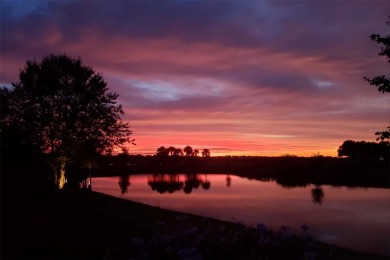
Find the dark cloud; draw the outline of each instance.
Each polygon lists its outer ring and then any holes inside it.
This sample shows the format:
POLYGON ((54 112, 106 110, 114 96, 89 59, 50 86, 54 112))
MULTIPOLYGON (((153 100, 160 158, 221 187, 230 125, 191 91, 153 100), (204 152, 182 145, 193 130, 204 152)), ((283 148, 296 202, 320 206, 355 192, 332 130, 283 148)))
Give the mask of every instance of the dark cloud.
MULTIPOLYGON (((287 52, 299 55, 317 55, 326 60, 349 61, 356 64, 364 57, 372 57, 373 52, 379 48, 371 43, 367 37, 372 33, 384 33, 386 29, 385 21, 390 5, 387 1, 377 1, 373 3, 355 1, 331 2, 327 1, 315 3, 304 2, 228 1, 60 1, 40 1, 35 6, 30 3, 24 9, 19 5, 7 1, 1 4, 1 34, 7 37, 1 37, 0 43, 3 55, 23 57, 23 59, 40 58, 49 52, 67 52, 65 46, 81 42, 92 35, 99 41, 109 42, 119 36, 129 39, 155 40, 169 38, 191 45, 199 42, 212 43, 239 48, 260 48, 267 46, 270 52, 287 52)), ((212 70, 208 72, 201 68, 180 65, 173 68, 177 73, 189 71, 193 73, 213 73, 217 76, 232 75, 236 74, 255 81, 256 76, 261 68, 247 68, 236 73, 229 71, 212 70)), ((125 67, 132 71, 149 70, 165 68, 164 60, 144 63, 136 61, 134 65, 127 63, 125 67)), ((361 67, 370 71, 370 66, 361 67)))

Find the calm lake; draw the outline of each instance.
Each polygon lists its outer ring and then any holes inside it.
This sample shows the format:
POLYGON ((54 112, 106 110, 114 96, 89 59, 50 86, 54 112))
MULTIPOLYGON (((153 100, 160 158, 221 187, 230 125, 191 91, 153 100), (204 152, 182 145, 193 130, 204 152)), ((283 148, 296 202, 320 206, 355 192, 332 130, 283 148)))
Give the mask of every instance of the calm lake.
POLYGON ((272 181, 265 181, 251 180, 233 175, 205 174, 193 174, 163 175, 142 174, 129 176, 115 177, 92 178, 92 190, 122 198, 168 209, 229 221, 235 221, 254 226, 258 223, 262 223, 276 231, 283 225, 289 227, 292 232, 301 232, 300 227, 304 224, 310 227, 309 232, 317 240, 362 251, 373 252, 390 255, 390 189, 372 188, 357 188, 337 187, 325 185, 320 186, 310 185, 303 187, 283 187, 272 181))

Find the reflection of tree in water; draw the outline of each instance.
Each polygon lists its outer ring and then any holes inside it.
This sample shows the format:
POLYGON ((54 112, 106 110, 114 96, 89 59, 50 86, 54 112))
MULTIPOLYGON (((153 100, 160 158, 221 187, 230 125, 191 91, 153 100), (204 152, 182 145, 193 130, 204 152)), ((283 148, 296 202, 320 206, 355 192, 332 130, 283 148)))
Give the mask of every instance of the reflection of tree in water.
POLYGON ((205 174, 205 180, 206 181, 202 182, 202 187, 205 191, 206 190, 210 189, 211 185, 210 181, 207 180, 207 174, 205 174))
POLYGON ((152 176, 148 177, 148 184, 153 190, 158 192, 163 193, 167 192, 172 193, 176 191, 183 190, 187 194, 191 193, 194 189, 198 189, 201 185, 204 190, 210 189, 211 185, 210 181, 207 180, 207 176, 205 173, 205 180, 203 180, 199 174, 185 174, 185 181, 180 181, 179 174, 155 174, 152 176))
POLYGON ((148 177, 148 185, 154 190, 160 193, 164 193, 167 192, 172 193, 178 190, 181 190, 183 186, 183 182, 180 181, 179 176, 178 174, 155 174, 151 177, 148 177))
POLYGON ((124 194, 128 192, 128 187, 129 187, 131 183, 130 182, 130 176, 128 175, 123 175, 119 176, 119 181, 118 183, 121 190, 121 194, 124 194))
POLYGON ((317 186, 311 190, 311 194, 313 203, 319 204, 321 205, 324 198, 324 193, 321 187, 322 186, 317 186))
POLYGON ((193 189, 197 189, 203 181, 202 180, 198 174, 185 174, 185 180, 184 184, 183 191, 187 194, 191 193, 193 189))
POLYGON ((227 187, 231 187, 231 179, 230 175, 227 175, 226 180, 226 185, 227 187))

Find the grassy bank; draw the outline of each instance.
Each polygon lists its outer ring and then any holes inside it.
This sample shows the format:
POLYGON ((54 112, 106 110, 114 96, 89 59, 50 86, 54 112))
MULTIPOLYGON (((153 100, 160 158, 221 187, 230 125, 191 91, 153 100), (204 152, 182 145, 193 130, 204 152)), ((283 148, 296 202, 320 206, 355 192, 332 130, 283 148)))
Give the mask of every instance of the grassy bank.
POLYGON ((289 234, 286 229, 274 232, 262 225, 256 228, 249 228, 233 223, 224 222, 162 209, 124 200, 86 190, 58 191, 46 190, 34 191, 9 189, 2 194, 1 243, 1 259, 130 259, 219 259, 223 258, 236 259, 257 259, 264 257, 271 259, 299 259, 311 257, 333 259, 381 259, 381 257, 356 252, 341 248, 314 242, 307 233, 289 234))

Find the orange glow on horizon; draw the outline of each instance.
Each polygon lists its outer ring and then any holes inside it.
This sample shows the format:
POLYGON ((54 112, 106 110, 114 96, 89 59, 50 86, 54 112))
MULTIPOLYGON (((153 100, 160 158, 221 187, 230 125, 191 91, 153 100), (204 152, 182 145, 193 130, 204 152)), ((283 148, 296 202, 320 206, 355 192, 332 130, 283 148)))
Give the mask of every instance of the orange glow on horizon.
POLYGON ((136 145, 128 145, 130 155, 131 154, 154 155, 159 147, 163 146, 167 148, 171 146, 182 149, 188 145, 195 149, 201 150, 206 148, 210 150, 212 156, 272 156, 294 155, 302 157, 310 157, 318 154, 324 156, 328 156, 337 157, 337 149, 342 144, 330 144, 328 147, 326 144, 318 145, 314 144, 303 146, 299 146, 287 149, 288 143, 283 144, 283 140, 262 140, 262 142, 251 142, 243 143, 238 141, 216 140, 201 140, 197 139, 168 137, 163 139, 159 138, 152 139, 152 138, 135 137, 136 139, 136 145), (278 145, 275 141, 279 141, 278 145))

